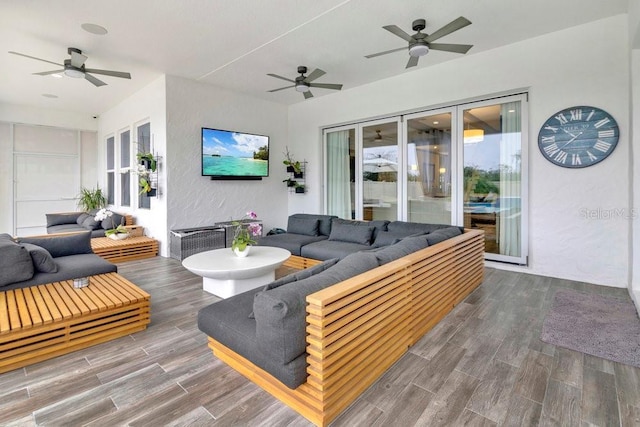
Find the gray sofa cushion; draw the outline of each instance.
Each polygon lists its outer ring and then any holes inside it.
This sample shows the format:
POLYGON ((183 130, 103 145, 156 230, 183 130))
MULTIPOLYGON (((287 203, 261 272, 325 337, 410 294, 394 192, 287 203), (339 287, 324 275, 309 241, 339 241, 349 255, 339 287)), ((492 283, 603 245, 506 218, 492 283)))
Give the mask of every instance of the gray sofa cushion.
POLYGON ((90 241, 91 237, 91 233, 87 231, 70 235, 50 237, 27 237, 19 238, 19 243, 30 243, 44 248, 55 258, 71 255, 80 254, 93 254, 90 241))
POLYGON ((124 216, 121 215, 116 213, 112 212, 112 216, 101 221, 100 223, 100 227, 98 227, 106 230, 113 229, 120 225, 125 225, 125 221, 124 216))
POLYGON ((329 239, 331 241, 337 241, 355 243, 363 245, 370 245, 374 228, 373 226, 362 226, 342 223, 334 221, 329 239))
POLYGON ((85 212, 82 212, 78 217, 76 221, 77 224, 81 226, 86 219, 87 218, 91 216, 85 212))
POLYGON ((101 228, 102 228, 101 223, 101 222, 96 221, 94 217, 93 216, 89 216, 83 221, 82 226, 83 227, 88 230, 95 230, 101 228))
POLYGON ((261 237, 258 244, 262 246, 271 246, 278 247, 289 250, 294 255, 301 256, 301 247, 308 244, 319 241, 326 240, 328 236, 310 236, 288 233, 274 235, 261 237))
POLYGON ((117 272, 117 266, 109 262, 94 254, 79 254, 54 258, 59 270, 54 273, 46 273, 36 272, 32 278, 20 282, 16 282, 6 286, 3 290, 22 288, 30 286, 83 277, 113 272, 117 272))
POLYGON ((430 233, 434 231, 439 229, 451 227, 451 225, 441 224, 430 224, 409 222, 399 221, 392 221, 387 226, 387 230, 393 232, 404 233, 406 236, 419 233, 430 233))
POLYGON ((461 228, 456 226, 449 226, 449 227, 438 230, 431 233, 426 236, 429 245, 434 245, 438 243, 448 239, 462 234, 461 228))
POLYGON ((274 289, 257 293, 254 298, 253 307, 256 323, 256 334, 257 342, 261 350, 269 354, 273 361, 281 365, 285 365, 305 353, 306 343, 306 296, 333 284, 337 282, 332 277, 327 275, 332 269, 329 269, 306 279, 287 284, 274 289))
POLYGON ((401 231, 379 231, 372 245, 374 247, 379 247, 388 246, 396 243, 403 238, 408 236, 407 234, 401 231))
POLYGON ((288 222, 287 229, 287 233, 291 233, 310 236, 317 236, 318 232, 319 220, 312 218, 303 218, 289 217, 288 222))
POLYGON ((341 260, 335 265, 319 275, 326 275, 332 277, 335 283, 342 281, 378 267, 379 263, 375 254, 368 251, 362 251, 360 252, 352 253, 341 260))
POLYGON ((343 258, 352 253, 364 250, 370 249, 372 246, 354 243, 324 240, 324 241, 317 242, 306 245, 301 248, 301 256, 318 260, 327 260, 333 258, 343 258))
POLYGON ((50 253, 45 249, 39 246, 33 244, 27 243, 22 243, 21 245, 26 248, 30 255, 34 266, 35 271, 45 273, 54 273, 58 271, 58 267, 50 253))
POLYGON ((306 354, 302 354, 291 361, 283 364, 273 358, 270 353, 265 352, 257 343, 256 332, 256 321, 245 316, 246 310, 254 301, 255 289, 215 303, 201 309, 198 314, 198 328, 207 335, 244 357, 250 360, 256 365, 268 372, 288 387, 294 389, 305 382, 307 377, 306 368, 306 354))
POLYGON ((331 231, 331 223, 334 218, 338 217, 334 215, 328 215, 306 214, 299 213, 289 216, 295 218, 310 218, 319 220, 319 225, 318 230, 319 234, 325 236, 329 236, 331 231))
POLYGON ((75 224, 78 218, 83 212, 74 212, 72 213, 65 213, 45 214, 46 217, 47 227, 52 226, 66 224, 75 224))
POLYGON ((34 273, 34 268, 32 260, 27 249, 8 238, 2 238, 0 241, 0 286, 7 290, 6 286, 16 282, 27 280, 33 277, 34 273))
POLYGON ((74 224, 62 224, 60 225, 56 225, 47 227, 47 233, 50 234, 62 233, 77 232, 85 232, 88 230, 80 225, 74 224))

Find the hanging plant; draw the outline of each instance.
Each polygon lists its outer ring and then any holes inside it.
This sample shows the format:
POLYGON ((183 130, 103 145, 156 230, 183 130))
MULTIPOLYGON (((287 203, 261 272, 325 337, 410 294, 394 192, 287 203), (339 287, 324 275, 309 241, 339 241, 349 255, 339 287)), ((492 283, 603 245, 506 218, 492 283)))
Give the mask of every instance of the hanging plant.
POLYGON ((153 171, 151 172, 155 172, 157 167, 157 162, 153 154, 151 153, 144 153, 140 152, 136 154, 138 161, 138 162, 144 165, 146 169, 153 171))

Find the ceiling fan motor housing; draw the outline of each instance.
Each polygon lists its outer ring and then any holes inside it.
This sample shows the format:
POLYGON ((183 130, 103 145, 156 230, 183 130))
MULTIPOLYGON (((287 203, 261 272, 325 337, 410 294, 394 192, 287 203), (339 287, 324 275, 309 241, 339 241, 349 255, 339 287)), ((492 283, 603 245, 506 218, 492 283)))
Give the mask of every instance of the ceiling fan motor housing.
POLYGON ((64 74, 70 77, 77 78, 83 78, 85 77, 84 66, 84 64, 82 68, 75 67, 71 64, 71 60, 69 59, 65 59, 64 62, 64 74))

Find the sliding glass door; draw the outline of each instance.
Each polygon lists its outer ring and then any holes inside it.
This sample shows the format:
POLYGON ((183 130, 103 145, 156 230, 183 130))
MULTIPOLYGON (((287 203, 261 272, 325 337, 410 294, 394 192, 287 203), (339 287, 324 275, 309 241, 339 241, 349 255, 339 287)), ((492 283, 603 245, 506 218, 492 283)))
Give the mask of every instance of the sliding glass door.
POLYGON ((455 187, 452 183, 455 178, 455 174, 452 168, 453 151, 456 147, 451 143, 454 139, 452 124, 452 119, 455 115, 455 109, 446 109, 427 113, 420 113, 407 116, 405 121, 406 149, 406 159, 405 177, 406 187, 405 208, 407 221, 423 223, 431 223, 452 224, 455 220, 452 203, 452 197, 455 187))
POLYGON ((527 263, 527 104, 525 93, 483 101, 325 130, 325 212, 343 218, 370 220, 404 220, 409 222, 452 224, 485 231, 485 259, 521 264, 527 263))
POLYGON ((526 151, 523 145, 523 137, 526 133, 524 129, 523 110, 526 106, 523 95, 466 105, 462 110, 462 159, 463 187, 462 191, 463 223, 466 228, 481 229, 485 231, 485 259, 526 264, 526 235, 523 231, 526 213, 526 186, 523 178, 526 174, 526 151))

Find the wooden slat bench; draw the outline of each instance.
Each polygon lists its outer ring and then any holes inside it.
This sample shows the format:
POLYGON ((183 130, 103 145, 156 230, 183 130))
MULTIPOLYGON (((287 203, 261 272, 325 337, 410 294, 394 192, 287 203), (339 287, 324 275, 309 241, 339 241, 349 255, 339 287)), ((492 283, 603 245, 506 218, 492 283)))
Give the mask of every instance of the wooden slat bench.
POLYGON ((122 240, 114 240, 104 237, 91 239, 91 245, 94 253, 111 262, 120 262, 136 260, 153 257, 158 254, 158 241, 149 237, 141 236, 136 237, 132 237, 122 240))
POLYGON ((150 320, 150 295, 117 273, 109 273, 100 275, 90 276, 90 283, 87 287, 75 289, 72 280, 63 281, 0 292, 0 373, 18 368, 133 333, 145 329, 150 320))
MULTIPOLYGON (((307 296, 307 381, 295 390, 288 388, 270 374, 209 336, 209 346, 217 357, 318 426, 326 426, 354 401, 414 344, 461 301, 482 283, 484 274, 484 232, 480 230, 465 230, 464 234, 426 248, 307 296)), ((292 265, 298 265, 302 261, 294 259, 292 265)))

